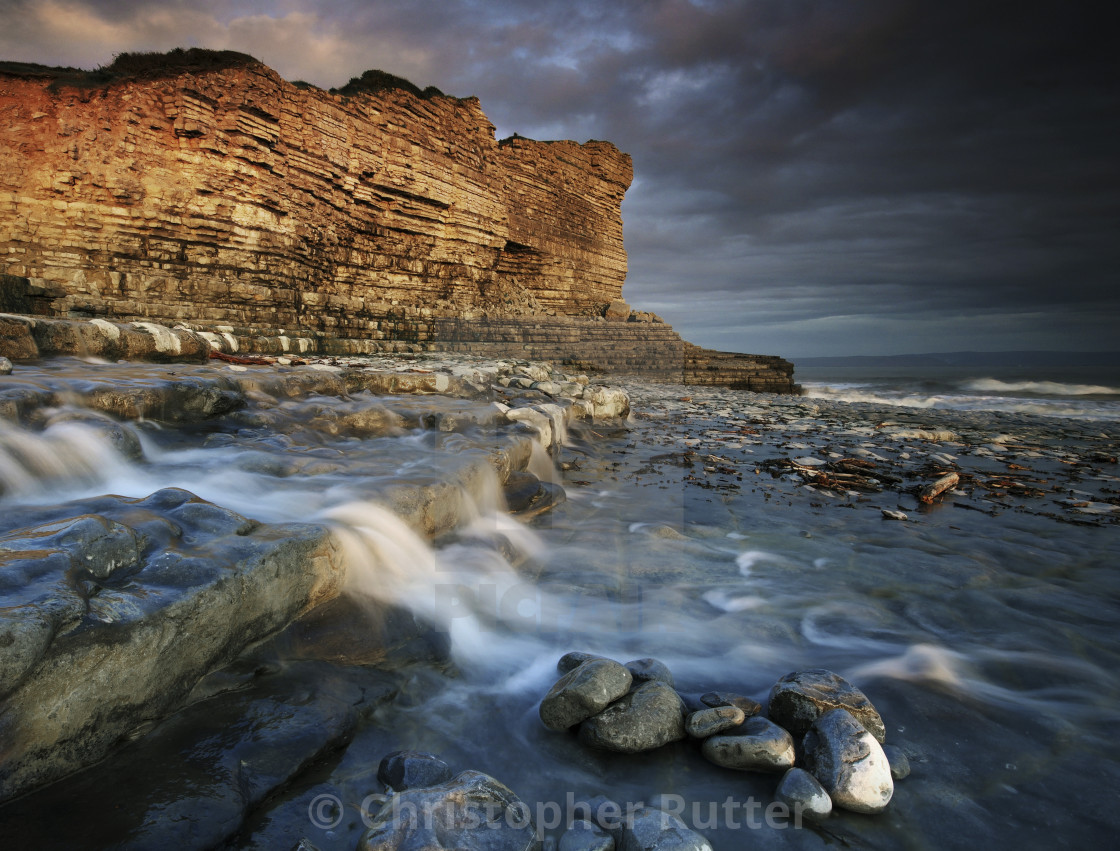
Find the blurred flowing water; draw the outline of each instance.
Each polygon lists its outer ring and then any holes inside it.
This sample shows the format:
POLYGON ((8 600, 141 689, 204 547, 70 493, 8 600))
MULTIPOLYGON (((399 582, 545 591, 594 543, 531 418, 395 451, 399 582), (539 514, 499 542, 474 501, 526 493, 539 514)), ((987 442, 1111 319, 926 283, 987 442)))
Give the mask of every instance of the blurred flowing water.
MULTIPOLYGON (((462 487, 458 531, 427 542, 387 509, 382 495, 395 484, 454 480, 463 463, 494 446, 492 428, 434 432, 418 419, 435 405, 460 410, 484 403, 364 395, 286 399, 258 395, 248 408, 185 427, 147 421, 129 424, 144 455, 131 461, 103 431, 78 420, 0 432, 0 475, 8 530, 27 508, 103 493, 139 496, 173 485, 262 522, 309 521, 329 524, 346 554, 352 598, 406 606, 450 638, 450 664, 418 658, 394 669, 399 694, 360 725, 342 756, 297 780, 255 812, 227 847, 274 848, 306 836, 320 848, 354 848, 362 826, 355 817, 327 830, 309 821, 307 801, 326 790, 353 809, 369 792, 369 771, 386 751, 405 748, 438 753, 455 768, 490 772, 535 809, 601 793, 625 805, 673 794, 717 849, 788 847, 964 848, 1104 844, 1119 826, 1120 750, 1115 734, 1120 717, 1120 538, 1113 523, 1069 523, 1014 507, 991 513, 904 504, 912 521, 885 521, 879 509, 900 507, 898 494, 808 494, 799 480, 768 476, 758 465, 771 457, 847 455, 857 449, 908 457, 945 449, 913 440, 873 437, 883 412, 835 401, 780 399, 730 391, 634 384, 634 416, 627 425, 575 426, 549 460, 538 455, 535 469, 565 486, 568 501, 526 523, 506 513, 496 478, 462 487), (732 690, 762 701, 777 678, 799 668, 829 668, 864 689, 886 721, 888 740, 907 751, 914 769, 882 816, 840 815, 820 826, 768 827, 725 818, 727 800, 771 802, 778 777, 729 771, 706 763, 688 742, 636 757, 594 752, 540 725, 536 705, 557 676, 556 660, 569 649, 596 652, 623 661, 652 655, 669 665, 681 693, 732 690), (396 413, 400 425, 373 437, 345 424, 383 409, 396 413)), ((954 412, 928 412, 927 427, 1019 429, 1054 449, 1029 462, 1060 475, 1069 427, 1040 417, 953 420, 954 412)), ((307 680, 375 671, 358 643, 301 672, 307 680)), ((1116 448, 1116 425, 1091 423, 1077 432, 1078 447, 1116 448)), ((98 821, 101 802, 66 801, 68 818, 98 821)), ((144 380, 146 367, 105 365, 123 382, 144 380)), ((36 818, 54 807, 48 788, 25 811, 36 818)), ((47 375, 50 381, 80 381, 86 366, 47 375)), ((1115 494, 1115 467, 1094 485, 1115 494)), ((339 634, 363 629, 350 613, 339 634)))

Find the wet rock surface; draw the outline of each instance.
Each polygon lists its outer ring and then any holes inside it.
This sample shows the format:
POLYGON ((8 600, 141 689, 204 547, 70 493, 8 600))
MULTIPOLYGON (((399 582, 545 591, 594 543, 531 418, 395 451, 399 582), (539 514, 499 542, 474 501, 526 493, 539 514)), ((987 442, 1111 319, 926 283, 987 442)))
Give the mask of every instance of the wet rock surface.
POLYGON ((711 851, 712 847, 704 837, 688 828, 681 819, 673 815, 651 807, 644 807, 637 810, 624 824, 618 845, 619 851, 711 851))
POLYGON ((445 783, 428 787, 407 789, 395 796, 373 817, 371 826, 358 845, 359 851, 391 851, 411 847, 443 851, 460 851, 466 849, 481 851, 535 851, 541 847, 528 809, 512 791, 490 776, 476 771, 464 771, 445 783))
POLYGON ((559 679, 541 702, 539 714, 546 727, 558 731, 565 730, 599 713, 615 701, 627 694, 633 680, 626 668, 613 660, 601 659, 589 659, 559 679))
POLYGON ((775 684, 770 693, 768 712, 771 718, 795 734, 803 734, 809 730, 815 720, 832 709, 844 708, 881 742, 885 741, 886 733, 882 720, 872 704, 864 694, 841 677, 827 670, 815 669, 793 672, 783 677, 775 684))
POLYGON ((660 681, 647 681, 582 723, 579 732, 580 743, 590 747, 625 753, 635 753, 652 750, 684 738, 683 706, 678 695, 671 687, 660 681))
POLYGON ((879 742, 845 709, 832 709, 814 721, 804 740, 806 770, 816 778, 827 792, 836 806, 862 813, 876 813, 882 811, 890 801, 894 791, 891 768, 879 742))
POLYGON ((775 798, 788 806, 795 815, 800 814, 809 819, 821 819, 827 817, 832 811, 832 801, 827 792, 818 780, 803 768, 792 767, 784 774, 775 792, 775 798))
POLYGON ((747 771, 783 771, 793 765, 795 756, 793 738, 785 729, 764 718, 754 717, 748 719, 732 731, 705 739, 702 746, 702 752, 706 759, 721 767, 747 771))

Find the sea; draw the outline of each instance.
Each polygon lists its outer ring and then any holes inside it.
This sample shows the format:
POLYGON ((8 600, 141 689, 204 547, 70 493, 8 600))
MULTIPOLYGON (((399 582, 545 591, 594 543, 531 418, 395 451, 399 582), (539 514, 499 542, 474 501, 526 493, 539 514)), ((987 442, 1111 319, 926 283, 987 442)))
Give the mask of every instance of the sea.
POLYGON ((809 398, 848 402, 863 402, 896 407, 936 410, 992 411, 1095 420, 1115 420, 1120 418, 1120 368, 1110 366, 1046 369, 1019 367, 985 368, 939 365, 932 366, 798 366, 795 376, 809 398))
MULTIPOLYGON (((491 401, 300 392, 297 366, 289 389, 268 392, 274 367, 239 367, 238 379, 253 387, 242 407, 193 424, 147 418, 123 422, 143 450, 128 458, 77 406, 93 384, 143 388, 168 377, 196 382, 231 374, 226 367, 89 363, 63 359, 18 369, 0 389, 54 388, 64 405, 0 427, 0 535, 17 535, 37 511, 49 519, 86 513, 107 493, 137 499, 173 486, 260 523, 315 522, 331 527, 348 559, 348 604, 325 606, 231 664, 216 687, 170 721, 140 730, 107 760, 0 808, 0 830, 12 847, 276 849, 357 847, 376 812, 377 765, 388 752, 415 749, 498 779, 524 802, 547 850, 559 845, 576 802, 602 795, 624 810, 651 804, 670 810, 718 851, 752 848, 1007 849, 1110 846, 1120 828, 1120 469, 1120 377, 1107 371, 1039 372, 945 368, 802 368, 800 397, 595 377, 627 387, 633 409, 625 421, 569 421, 557 446, 536 453, 532 470, 565 496, 533 516, 511 514, 496 481, 463 496, 464 523, 458 532, 427 540, 387 511, 382 496, 397 484, 450 480, 462 459, 494 447, 491 401), (559 676, 557 661, 570 650, 666 664, 687 707, 709 692, 735 692, 765 705, 774 682, 791 672, 825 668, 865 692, 912 769, 878 816, 839 811, 821 822, 799 821, 772 807, 780 775, 713 766, 691 740, 632 755, 595 750, 540 723, 539 703, 559 676), (353 717, 351 727, 308 756, 309 718, 332 718, 353 717), (407 425, 394 433, 363 437, 344 426, 388 408, 407 425), (927 504, 919 491, 951 471, 960 481, 927 504), (426 410, 455 414, 460 425, 446 432, 429 425, 426 410), (414 624, 394 647, 380 645, 387 624, 414 624)), ((437 355, 391 368, 444 369, 437 355)))

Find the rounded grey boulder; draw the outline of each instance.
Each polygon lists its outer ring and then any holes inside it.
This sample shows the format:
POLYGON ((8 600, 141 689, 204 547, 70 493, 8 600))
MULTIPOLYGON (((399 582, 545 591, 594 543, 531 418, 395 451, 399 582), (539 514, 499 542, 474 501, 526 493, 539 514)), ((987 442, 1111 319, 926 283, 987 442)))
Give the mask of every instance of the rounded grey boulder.
POLYGON ((804 740, 805 767, 821 784, 828 793, 835 806, 861 813, 876 813, 882 811, 892 798, 894 786, 889 763, 882 747, 872 734, 845 709, 834 709, 824 714, 813 723, 804 740))
POLYGON ((770 691, 768 714, 771 719, 795 735, 801 735, 808 731, 815 720, 834 709, 845 709, 880 742, 885 741, 886 731, 880 715, 867 697, 861 691, 833 672, 821 669, 791 672, 780 679, 770 691))
POLYGON ((663 682, 646 682, 581 725, 579 735, 581 743, 596 748, 625 753, 634 753, 652 750, 685 737, 683 704, 675 691, 663 682))
POLYGON ((718 735, 704 740, 701 751, 704 757, 718 766, 739 770, 770 772, 785 770, 793 765, 795 758, 794 741, 788 732, 765 718, 756 717, 748 719, 736 729, 734 735, 718 735))
POLYGON ((614 701, 627 694, 632 682, 631 674, 624 666, 611 660, 599 658, 592 658, 572 670, 557 681, 542 701, 539 710, 541 720, 549 728, 558 731, 563 731, 601 712, 614 701))

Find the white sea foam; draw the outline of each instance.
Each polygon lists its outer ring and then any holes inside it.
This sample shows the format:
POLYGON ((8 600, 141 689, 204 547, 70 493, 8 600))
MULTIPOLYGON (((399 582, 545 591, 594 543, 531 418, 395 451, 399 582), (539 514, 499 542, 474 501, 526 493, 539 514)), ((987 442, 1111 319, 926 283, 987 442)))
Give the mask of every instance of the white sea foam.
POLYGON ((1097 385, 1063 383, 1048 381, 1021 381, 1007 382, 992 378, 982 378, 965 382, 962 387, 966 390, 982 393, 1001 394, 1024 393, 1047 396, 1120 395, 1120 388, 1097 385))
POLYGON ((1106 421, 1120 419, 1120 400, 1087 397, 1120 396, 1120 389, 1103 386, 1031 382, 1011 383, 990 379, 977 379, 961 385, 961 392, 924 393, 896 385, 837 384, 802 382, 804 396, 838 402, 863 403, 881 406, 936 410, 987 411, 1106 421), (1017 392, 1025 395, 1002 395, 1017 392))

